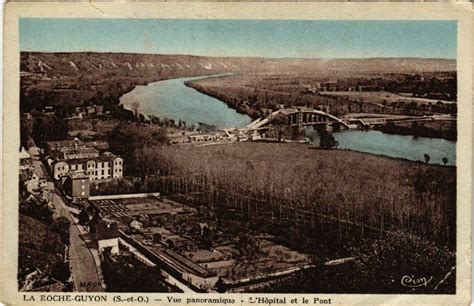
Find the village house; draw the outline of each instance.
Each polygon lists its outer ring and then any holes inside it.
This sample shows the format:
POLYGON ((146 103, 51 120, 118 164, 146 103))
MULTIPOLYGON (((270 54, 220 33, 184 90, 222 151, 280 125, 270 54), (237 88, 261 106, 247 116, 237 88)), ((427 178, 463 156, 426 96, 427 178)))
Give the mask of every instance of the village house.
POLYGON ((24 147, 21 147, 21 150, 19 154, 20 162, 20 170, 23 170, 28 168, 32 163, 32 159, 30 155, 24 147))
POLYGON ((119 249, 119 243, 120 245, 119 238, 120 234, 118 228, 117 223, 107 219, 101 219, 95 226, 95 237, 97 241, 98 245, 98 249, 101 254, 103 253, 104 249, 109 249, 111 254, 119 254, 120 250, 119 249))
POLYGON ((66 177, 64 184, 63 184, 65 192, 74 199, 79 199, 88 198, 90 194, 90 180, 88 176, 82 172, 76 172, 78 173, 73 173, 66 177))
POLYGON ((54 141, 50 141, 46 142, 46 153, 50 155, 56 153, 61 152, 64 150, 84 145, 84 143, 81 139, 77 138, 73 139, 65 140, 54 141))

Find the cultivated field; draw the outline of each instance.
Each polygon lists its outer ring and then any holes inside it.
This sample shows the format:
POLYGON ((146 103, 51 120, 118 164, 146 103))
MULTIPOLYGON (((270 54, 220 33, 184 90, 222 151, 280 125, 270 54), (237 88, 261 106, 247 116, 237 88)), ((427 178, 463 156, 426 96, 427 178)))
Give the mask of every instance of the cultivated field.
POLYGON ((324 96, 345 97, 355 100, 366 102, 375 103, 396 103, 400 102, 405 103, 410 103, 414 102, 418 105, 427 104, 435 104, 439 102, 444 104, 448 104, 457 103, 454 101, 447 101, 443 100, 431 99, 400 95, 389 92, 384 91, 370 92, 361 92, 339 91, 333 92, 321 92, 320 94, 324 96))

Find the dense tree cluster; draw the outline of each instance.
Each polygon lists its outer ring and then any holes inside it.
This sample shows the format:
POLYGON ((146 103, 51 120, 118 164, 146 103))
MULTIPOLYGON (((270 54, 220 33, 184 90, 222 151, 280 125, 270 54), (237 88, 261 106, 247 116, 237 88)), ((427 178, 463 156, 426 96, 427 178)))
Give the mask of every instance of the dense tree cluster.
POLYGON ((122 122, 112 130, 107 137, 110 149, 114 153, 123 157, 126 161, 125 168, 128 174, 140 176, 144 178, 145 176, 159 173, 159 168, 155 152, 157 147, 162 145, 167 142, 166 130, 162 128, 156 128, 152 131, 146 127, 142 126, 138 124, 122 122))
POLYGON ((66 122, 62 119, 56 116, 52 115, 47 115, 35 114, 32 129, 32 135, 36 142, 38 146, 44 147, 46 141, 60 140, 65 139, 68 135, 68 126, 66 122))
POLYGON ((335 140, 334 136, 327 131, 327 130, 324 129, 319 132, 320 134, 320 141, 319 146, 322 148, 328 149, 333 148, 338 146, 338 142, 335 140))
POLYGON ((277 281, 266 287, 257 289, 258 292, 293 293, 360 293, 383 294, 391 293, 410 294, 454 294, 456 289, 456 275, 455 271, 456 261, 455 253, 439 247, 425 239, 403 232, 391 232, 383 238, 365 242, 362 246, 350 250, 354 260, 340 265, 332 266, 326 266, 322 263, 313 268, 296 273, 285 279, 277 281))

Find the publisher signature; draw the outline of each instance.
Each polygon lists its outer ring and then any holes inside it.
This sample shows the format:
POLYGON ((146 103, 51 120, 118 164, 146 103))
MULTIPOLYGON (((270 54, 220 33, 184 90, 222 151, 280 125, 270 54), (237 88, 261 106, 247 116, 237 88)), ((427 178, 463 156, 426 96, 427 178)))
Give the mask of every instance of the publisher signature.
POLYGON ((401 278, 401 284, 402 286, 414 288, 424 286, 426 287, 427 286, 429 282, 431 282, 433 278, 432 276, 428 278, 426 277, 414 277, 414 275, 408 276, 410 275, 406 275, 401 278))

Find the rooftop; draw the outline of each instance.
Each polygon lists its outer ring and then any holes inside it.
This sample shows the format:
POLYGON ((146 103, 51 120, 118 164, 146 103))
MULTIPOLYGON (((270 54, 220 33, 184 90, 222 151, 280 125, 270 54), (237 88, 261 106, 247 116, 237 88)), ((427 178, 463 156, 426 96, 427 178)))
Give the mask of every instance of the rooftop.
POLYGON ((77 138, 76 139, 72 139, 55 141, 50 141, 46 142, 47 146, 50 150, 57 149, 65 147, 70 147, 76 145, 74 144, 82 145, 83 143, 83 141, 77 138))
POLYGON ((120 158, 119 156, 113 155, 100 155, 102 156, 88 157, 81 158, 63 159, 58 159, 54 162, 59 162, 63 161, 68 163, 71 164, 81 164, 85 163, 89 161, 102 162, 112 161, 116 158, 120 158))
POLYGON ((89 176, 87 175, 83 172, 74 172, 69 175, 71 178, 72 179, 89 179, 89 176))
POLYGON ((96 149, 92 147, 88 147, 82 146, 84 147, 67 147, 62 150, 63 153, 67 155, 69 154, 73 154, 90 153, 99 154, 99 151, 96 149))

